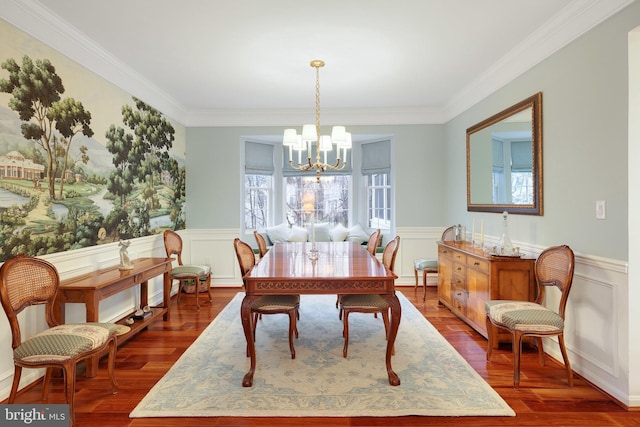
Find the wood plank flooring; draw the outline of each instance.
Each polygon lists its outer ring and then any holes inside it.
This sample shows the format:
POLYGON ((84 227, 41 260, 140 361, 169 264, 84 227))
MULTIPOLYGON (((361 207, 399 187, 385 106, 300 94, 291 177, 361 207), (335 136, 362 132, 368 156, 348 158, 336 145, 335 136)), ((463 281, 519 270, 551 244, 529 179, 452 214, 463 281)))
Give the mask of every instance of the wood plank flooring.
MULTIPOLYGON (((422 288, 415 292, 413 287, 399 287, 403 293, 518 414, 514 417, 414 417, 374 418, 369 417, 337 418, 240 418, 230 417, 208 418, 154 418, 130 419, 128 415, 156 382, 161 378, 201 332, 237 292, 237 288, 212 290, 214 302, 201 304, 200 312, 196 312, 193 298, 189 295, 182 297, 179 307, 172 298, 171 322, 158 321, 119 348, 115 373, 119 383, 119 394, 111 395, 106 369, 106 359, 102 359, 97 377, 88 380, 80 373, 76 387, 76 421, 78 426, 132 427, 189 426, 387 426, 606 426, 640 426, 640 412, 627 411, 576 374, 573 387, 568 387, 563 366, 548 357, 546 366, 539 366, 535 352, 526 349, 522 359, 521 389, 514 390, 512 384, 512 359, 510 346, 504 345, 494 352, 491 363, 486 362, 486 340, 437 303, 436 288, 428 287, 427 302, 422 301, 422 288)), ((37 384, 18 396, 16 403, 40 403, 41 384, 37 384)), ((49 398, 49 403, 64 403, 62 379, 54 379, 49 398)))

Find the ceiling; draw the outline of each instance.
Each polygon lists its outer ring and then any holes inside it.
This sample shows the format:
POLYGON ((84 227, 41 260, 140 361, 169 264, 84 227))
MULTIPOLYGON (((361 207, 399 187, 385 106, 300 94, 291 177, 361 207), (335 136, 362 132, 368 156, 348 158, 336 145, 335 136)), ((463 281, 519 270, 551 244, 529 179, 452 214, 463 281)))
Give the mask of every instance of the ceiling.
POLYGON ((632 0, 453 0, 268 0, 0 0, 0 16, 187 126, 210 125, 284 125, 299 122, 315 108, 315 71, 309 64, 312 59, 323 59, 327 65, 320 70, 322 116, 345 124, 396 123, 441 123, 457 115, 631 2, 632 0))

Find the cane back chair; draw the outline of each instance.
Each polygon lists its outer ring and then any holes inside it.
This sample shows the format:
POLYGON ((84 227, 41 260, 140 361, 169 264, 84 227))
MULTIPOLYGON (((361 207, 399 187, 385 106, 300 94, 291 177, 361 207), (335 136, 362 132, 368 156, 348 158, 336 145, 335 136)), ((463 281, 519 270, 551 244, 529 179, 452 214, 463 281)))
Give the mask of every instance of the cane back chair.
POLYGON ((108 370, 113 394, 117 393, 117 384, 115 376, 116 336, 128 332, 130 328, 123 325, 107 323, 59 324, 54 315, 54 304, 60 281, 57 269, 50 263, 42 259, 19 255, 6 261, 0 269, 0 298, 11 329, 14 366, 14 375, 8 403, 14 403, 17 393, 23 368, 46 368, 42 394, 43 401, 47 398, 50 383, 54 369, 62 369, 66 401, 69 405, 71 426, 75 421, 74 405, 74 395, 77 363, 88 358, 108 352, 108 370), (49 328, 26 339, 22 335, 18 317, 27 307, 44 304, 46 321, 49 328))
MULTIPOLYGON (((300 295, 269 295, 267 296, 262 296, 255 301, 251 307, 253 331, 253 338, 255 342, 256 328, 259 316, 273 314, 287 314, 290 320, 288 333, 291 358, 295 360, 295 350, 293 336, 298 337, 297 323, 296 320, 299 316, 299 312, 300 295)), ((244 284, 245 282, 244 278, 251 270, 255 265, 255 255, 251 246, 239 239, 240 238, 234 238, 234 246, 244 284)))
POLYGON ((171 269, 171 279, 179 282, 177 297, 177 303, 180 303, 180 297, 182 293, 195 293, 196 310, 199 311, 200 307, 199 302, 199 294, 207 291, 209 302, 212 302, 211 287, 211 270, 209 266, 192 264, 184 264, 181 256, 182 252, 183 244, 181 236, 177 233, 171 230, 165 230, 164 235, 164 244, 167 257, 177 256, 178 266, 171 269))
MULTIPOLYGON (((354 312, 365 313, 381 313, 385 329, 385 336, 388 337, 389 327, 389 306, 385 299, 376 294, 346 294, 341 296, 340 301, 340 316, 343 321, 343 332, 344 340, 343 357, 347 357, 349 337, 349 331, 348 318, 349 314, 354 312)), ((393 273, 395 261, 401 237, 397 236, 385 246, 382 258, 383 264, 393 273)))
POLYGON ((539 362, 544 365, 543 337, 557 336, 560 349, 563 357, 568 379, 569 386, 573 386, 573 374, 567 354, 564 339, 565 310, 572 284, 574 269, 574 253, 568 245, 548 247, 541 253, 535 263, 535 272, 537 291, 536 302, 500 300, 490 300, 485 302, 487 333, 488 331, 487 361, 490 361, 493 349, 497 344, 497 328, 509 331, 513 339, 512 344, 514 364, 513 382, 515 389, 519 388, 520 378, 520 365, 522 342, 524 337, 535 337, 537 345, 539 362), (545 289, 550 286, 557 287, 561 293, 557 312, 542 305, 545 298, 545 289))

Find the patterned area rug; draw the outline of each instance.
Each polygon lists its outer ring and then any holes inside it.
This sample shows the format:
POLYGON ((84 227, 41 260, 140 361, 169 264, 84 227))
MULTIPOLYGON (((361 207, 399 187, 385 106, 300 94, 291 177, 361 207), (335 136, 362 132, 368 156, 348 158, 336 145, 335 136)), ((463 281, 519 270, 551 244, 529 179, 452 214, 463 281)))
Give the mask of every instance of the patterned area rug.
POLYGON ((279 417, 325 416, 395 416, 412 415, 435 416, 515 416, 514 412, 504 401, 472 368, 402 294, 398 294, 403 309, 392 365, 402 382, 398 387, 389 386, 384 354, 386 346, 382 320, 370 314, 351 314, 350 319, 350 340, 348 358, 342 358, 342 325, 335 307, 336 295, 301 296, 299 328, 300 338, 295 341, 296 359, 290 359, 287 336, 288 315, 264 315, 257 328, 257 365, 252 388, 243 388, 241 382, 249 367, 249 360, 245 355, 246 344, 240 320, 240 306, 244 293, 239 293, 144 398, 129 416, 134 417, 274 416, 279 417))

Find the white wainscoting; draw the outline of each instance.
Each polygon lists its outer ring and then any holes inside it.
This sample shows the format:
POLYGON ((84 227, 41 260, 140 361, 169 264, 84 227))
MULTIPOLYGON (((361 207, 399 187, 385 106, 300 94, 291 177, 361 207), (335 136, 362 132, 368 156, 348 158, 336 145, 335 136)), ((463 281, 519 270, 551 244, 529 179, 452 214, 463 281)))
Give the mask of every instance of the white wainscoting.
MULTIPOLYGON (((628 394, 629 314, 627 309, 628 287, 627 262, 607 259, 576 253, 576 265, 574 281, 567 309, 566 342, 573 369, 578 373, 624 404, 631 406, 640 406, 640 401, 631 400, 628 394)), ((242 283, 232 240, 240 234, 238 229, 191 229, 180 231, 184 241, 183 262, 208 264, 212 267, 212 287, 241 287, 242 283)), ((424 257, 437 257, 437 243, 443 231, 442 227, 408 227, 396 229, 401 241, 396 263, 397 285, 413 286, 415 282, 413 268, 413 259, 424 257)), ((105 245, 57 254, 44 257, 55 264, 63 278, 119 263, 118 244, 105 245)), ((0 347, 0 399, 6 398, 9 393, 13 371, 10 343, 10 332, 6 318, 0 319, 0 340, 6 344, 0 347)), ((101 302, 99 318, 103 321, 113 321, 131 311, 136 302, 134 289, 124 292, 101 302)), ((129 250, 131 258, 150 256, 164 257, 162 235, 132 240, 129 250)), ((36 309, 22 317, 28 336, 45 328, 42 310, 36 309)), ((158 278, 150 284, 149 297, 151 305, 162 301, 162 279, 158 278)), ((67 308, 67 321, 84 321, 84 306, 71 303, 67 308)), ((537 256, 544 248, 514 241, 526 255, 537 256)), ((545 350, 552 357, 562 361, 556 342, 547 339, 545 350)), ((29 384, 42 374, 33 370, 24 370, 22 384, 29 384)), ((486 236, 486 247, 496 244, 497 238, 486 236)), ((244 240, 254 246, 253 236, 243 236, 244 240)), ((547 300, 550 305, 555 304, 556 298, 552 293, 547 300)), ((429 278, 429 285, 436 285, 436 277, 429 278)), ((526 388, 526 377, 521 384, 526 388)))

